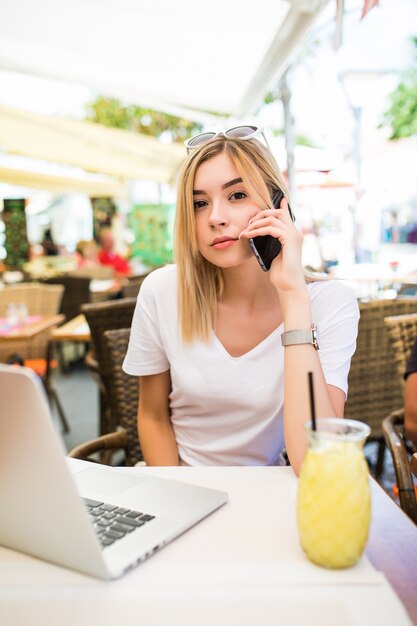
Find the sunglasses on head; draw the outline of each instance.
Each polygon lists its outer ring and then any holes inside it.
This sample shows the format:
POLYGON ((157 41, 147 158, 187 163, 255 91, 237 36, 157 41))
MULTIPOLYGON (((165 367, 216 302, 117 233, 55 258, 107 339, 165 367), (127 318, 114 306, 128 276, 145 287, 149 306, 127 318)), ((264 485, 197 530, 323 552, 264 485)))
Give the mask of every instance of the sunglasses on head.
POLYGON ((193 150, 197 148, 211 140, 215 137, 219 135, 229 138, 236 138, 244 140, 254 139, 261 135, 269 149, 269 146, 263 131, 261 127, 246 125, 237 126, 224 131, 216 132, 206 132, 198 134, 185 141, 184 143, 187 149, 188 154, 193 150))

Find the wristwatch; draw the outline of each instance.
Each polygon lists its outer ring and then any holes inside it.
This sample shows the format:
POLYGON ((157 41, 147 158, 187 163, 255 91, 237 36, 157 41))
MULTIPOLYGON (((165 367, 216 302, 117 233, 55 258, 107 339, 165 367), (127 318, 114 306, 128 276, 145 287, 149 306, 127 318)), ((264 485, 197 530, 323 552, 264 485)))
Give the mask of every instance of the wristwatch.
POLYGON ((317 337, 317 326, 313 323, 310 330, 299 330, 299 329, 287 331, 282 333, 281 338, 282 345, 285 346, 305 344, 312 344, 317 351, 319 348, 317 337))

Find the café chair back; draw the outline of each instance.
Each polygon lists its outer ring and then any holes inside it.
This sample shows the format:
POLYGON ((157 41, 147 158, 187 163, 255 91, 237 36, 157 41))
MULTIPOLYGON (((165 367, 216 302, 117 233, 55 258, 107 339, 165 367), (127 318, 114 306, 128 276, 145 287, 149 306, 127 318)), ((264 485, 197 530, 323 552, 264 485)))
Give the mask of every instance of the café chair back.
POLYGON ((348 396, 345 408, 345 417, 362 421, 368 424, 372 430, 368 441, 374 441, 378 443, 378 453, 373 475, 377 478, 382 474, 386 444, 382 428, 383 417, 403 407, 402 388, 398 379, 393 349, 385 329, 384 318, 388 316, 406 314, 417 311, 417 298, 404 298, 392 300, 378 300, 359 303, 360 317, 356 351, 352 358, 348 382, 349 383, 348 396))
MULTIPOLYGON (((67 322, 79 315, 81 305, 90 302, 90 278, 66 274, 45 279, 42 282, 46 284, 58 284, 63 285, 64 291, 59 312, 64 315, 67 322)), ((78 355, 77 359, 85 354, 86 349, 85 345, 77 344, 73 344, 68 348, 68 341, 64 348, 63 343, 58 343, 55 348, 58 355, 61 369, 65 372, 69 372, 69 363, 71 360, 71 354, 73 359, 78 355)))
POLYGON ((403 389, 405 383, 404 379, 404 375, 407 363, 410 356, 413 344, 417 337, 417 304, 413 313, 402 315, 387 316, 384 320, 386 331, 390 340, 394 356, 399 383, 403 389))
POLYGON ((66 275, 45 279, 45 284, 60 284, 64 286, 64 291, 59 312, 65 315, 67 322, 80 314, 80 309, 81 305, 90 302, 90 278, 86 277, 66 275))
POLYGON ((132 297, 137 298, 138 293, 141 286, 148 273, 141 275, 130 276, 127 278, 127 282, 122 288, 122 297, 132 297))
POLYGON ((398 494, 401 508, 417 525, 417 505, 416 494, 405 437, 404 432, 404 411, 400 410, 390 415, 383 420, 383 431, 387 444, 392 456, 398 490, 398 494))
POLYGON ((130 328, 106 331, 104 335, 104 343, 108 352, 108 360, 112 374, 108 388, 110 405, 112 414, 117 416, 118 427, 115 431, 84 443, 73 449, 68 456, 84 460, 92 460, 91 455, 98 455, 101 460, 106 452, 109 463, 113 455, 122 450, 124 454, 124 464, 131 467, 143 459, 138 437, 137 424, 137 412, 139 397, 139 386, 137 377, 129 376, 122 371, 122 364, 127 350, 130 334, 130 328))
POLYGON ((410 465, 411 471, 414 477, 417 478, 417 453, 413 453, 413 454, 410 461, 410 465))
MULTIPOLYGON (((413 483, 411 463, 410 458, 414 451, 412 443, 406 437, 404 431, 404 411, 400 411, 385 418, 383 422, 384 435, 392 456, 396 477, 401 508, 417 523, 417 508, 415 490, 413 483)), ((404 375, 414 342, 417 336, 417 313, 385 317, 384 321, 387 334, 392 346, 396 367, 398 384, 403 390, 405 384, 404 375)))
POLYGON ((112 368, 109 358, 104 336, 105 331, 123 328, 130 328, 136 302, 136 298, 123 298, 121 299, 81 305, 81 311, 85 316, 90 328, 92 349, 87 355, 85 361, 86 365, 93 374, 99 386, 100 398, 100 435, 113 431, 117 425, 117 417, 112 414, 110 409, 109 392, 112 381, 112 368))
MULTIPOLYGON (((7 316, 8 304, 26 304, 29 316, 44 315, 55 315, 59 312, 64 290, 63 285, 47 285, 34 282, 29 283, 21 283, 13 285, 6 285, 0 292, 0 317, 7 316)), ((26 340, 2 340, 0 344, 0 362, 5 362, 12 354, 17 354, 25 360, 34 359, 46 359, 48 343, 52 328, 50 328, 26 340)))

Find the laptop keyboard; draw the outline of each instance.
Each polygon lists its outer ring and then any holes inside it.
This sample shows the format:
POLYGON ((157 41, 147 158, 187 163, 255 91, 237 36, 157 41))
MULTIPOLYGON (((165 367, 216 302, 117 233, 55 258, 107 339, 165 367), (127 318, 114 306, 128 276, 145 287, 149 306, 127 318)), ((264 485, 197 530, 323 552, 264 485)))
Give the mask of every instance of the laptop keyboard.
POLYGON ((105 548, 134 531, 136 531, 155 518, 155 516, 110 504, 86 498, 82 498, 85 504, 94 528, 102 547, 105 548))

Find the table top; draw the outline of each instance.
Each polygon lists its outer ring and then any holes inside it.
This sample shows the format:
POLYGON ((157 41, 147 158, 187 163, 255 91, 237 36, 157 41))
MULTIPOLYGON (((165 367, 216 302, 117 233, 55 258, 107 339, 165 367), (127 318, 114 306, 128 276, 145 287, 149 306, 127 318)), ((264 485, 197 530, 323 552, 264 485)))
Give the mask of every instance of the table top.
MULTIPOLYGON (((117 468, 113 471, 139 475, 146 473, 225 490, 229 495, 228 503, 119 580, 107 583, 0 547, 0 612, 8 626, 25 625, 40 626, 46 623, 73 624, 75 610, 78 623, 99 623, 104 626, 131 619, 134 614, 149 626, 172 624, 210 626, 214 623, 244 626, 283 623, 287 626, 310 625, 337 626, 409 626, 411 622, 404 609, 417 621, 417 578, 415 574, 417 559, 417 529, 372 479, 372 524, 366 553, 354 567, 344 570, 327 570, 311 564, 305 557, 299 544, 295 512, 297 480, 290 467, 225 467, 117 468)), ((78 472, 84 462, 71 459, 67 461, 73 472, 78 472)))
POLYGON ((373 511, 370 536, 366 550, 367 555, 374 566, 385 574, 403 603, 406 607, 415 624, 417 624, 417 527, 403 511, 393 502, 376 482, 372 479, 371 483, 372 491, 372 503, 373 511))
POLYGON ((59 327, 53 330, 51 334, 51 340, 58 342, 70 341, 77 342, 87 342, 91 341, 91 335, 89 326, 84 315, 80 314, 59 327))
POLYGON ((17 326, 13 326, 6 332, 0 333, 0 341, 19 340, 26 340, 33 337, 39 333, 53 326, 61 323, 65 320, 65 316, 61 314, 55 314, 57 315, 35 316, 29 317, 28 322, 17 326))

